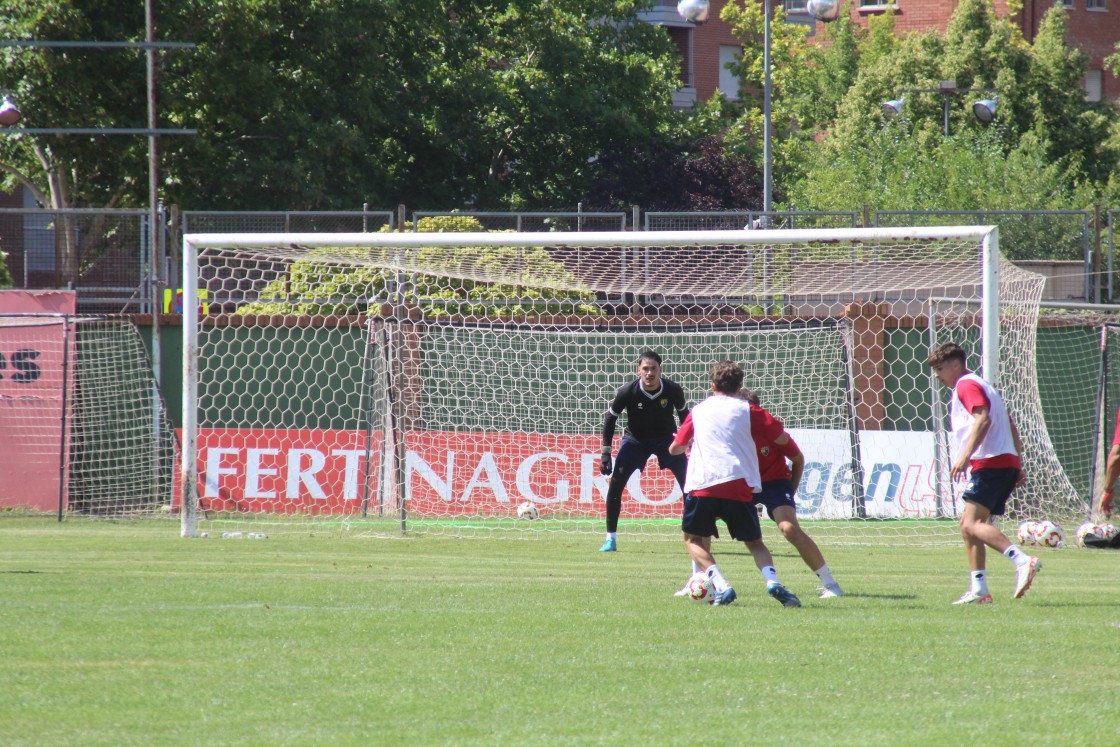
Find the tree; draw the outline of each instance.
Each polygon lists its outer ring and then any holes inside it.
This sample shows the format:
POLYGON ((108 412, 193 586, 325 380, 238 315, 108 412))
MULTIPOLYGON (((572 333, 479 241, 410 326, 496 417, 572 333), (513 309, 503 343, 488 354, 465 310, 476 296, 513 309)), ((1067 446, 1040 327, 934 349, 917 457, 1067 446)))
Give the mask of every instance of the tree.
POLYGON ((888 44, 875 26, 858 44, 859 70, 819 143, 808 153, 803 174, 787 185, 791 199, 802 209, 857 209, 868 202, 882 209, 986 209, 1083 208, 1096 197, 1120 162, 1116 111, 1085 101, 1080 85, 1085 59, 1065 41, 1065 12, 1058 6, 1048 12, 1033 46, 1027 43, 1011 20, 996 16, 987 0, 961 0, 943 37, 935 33, 911 34, 888 44), (937 89, 941 80, 954 80, 959 88, 997 88, 999 97, 997 122, 987 129, 975 120, 964 95, 950 101, 950 137, 943 135, 941 93, 909 93, 901 116, 888 122, 879 104, 909 89, 937 89))
MULTIPOLYGON (((592 177, 588 160, 608 148, 625 148, 667 128, 679 64, 665 32, 635 19, 639 0, 341 0, 324 4, 295 0, 166 0, 158 5, 158 39, 196 42, 194 51, 161 53, 157 81, 161 126, 199 128, 198 137, 161 138, 161 190, 165 199, 197 209, 353 209, 364 201, 377 205, 528 207, 575 203, 592 177)), ((145 111, 144 60, 135 53, 7 50, 0 87, 17 88, 29 124, 60 126, 141 126, 145 111)), ((54 205, 129 206, 147 203, 143 139, 43 138, 4 145, 0 159, 51 196, 54 205)), ((6 38, 127 40, 143 38, 143 15, 136 3, 123 0, 43 0, 0 0, 0 31, 6 38)))

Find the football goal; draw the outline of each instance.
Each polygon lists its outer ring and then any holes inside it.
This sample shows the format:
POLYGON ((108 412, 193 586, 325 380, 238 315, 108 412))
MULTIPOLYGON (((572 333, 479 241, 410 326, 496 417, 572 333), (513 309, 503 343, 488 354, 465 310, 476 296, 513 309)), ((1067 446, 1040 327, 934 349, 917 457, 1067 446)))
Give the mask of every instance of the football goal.
MULTIPOLYGON (((634 378, 639 354, 648 347, 663 355, 665 375, 682 385, 691 403, 706 396, 708 366, 725 358, 740 363, 765 406, 785 423, 807 457, 797 508, 812 534, 824 542, 871 542, 893 537, 910 542, 956 543, 963 485, 950 483, 944 434, 948 399, 924 363, 931 346, 952 339, 970 350, 969 366, 1000 387, 1023 436, 1028 485, 1016 491, 1007 519, 1078 516, 1086 509, 1054 455, 1039 400, 1034 349, 1043 279, 1002 259, 994 226, 867 229, 542 233, 191 234, 184 237, 184 383, 181 476, 175 498, 184 537, 215 529, 307 530, 318 528, 367 534, 602 531, 607 479, 597 471, 602 417, 616 389, 634 378), (517 507, 532 502, 540 518, 519 520, 517 507)), ((678 537, 681 495, 671 476, 652 463, 632 480, 624 498, 621 531, 678 537)))

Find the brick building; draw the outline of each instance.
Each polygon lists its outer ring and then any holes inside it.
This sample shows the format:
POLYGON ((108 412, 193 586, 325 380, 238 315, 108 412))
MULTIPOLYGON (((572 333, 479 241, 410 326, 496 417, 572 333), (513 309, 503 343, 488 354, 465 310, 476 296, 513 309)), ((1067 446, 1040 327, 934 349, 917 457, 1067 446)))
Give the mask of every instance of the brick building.
MULTIPOLYGON (((739 52, 740 42, 719 15, 727 0, 712 0, 709 22, 699 26, 684 21, 677 12, 675 0, 656 0, 653 9, 642 14, 643 20, 665 26, 681 53, 683 87, 676 92, 674 102, 678 107, 686 107, 699 100, 705 100, 719 90, 732 99, 737 97, 738 83, 723 66, 739 52)), ((1090 57, 1083 86, 1089 100, 1120 99, 1120 79, 1104 70, 1103 59, 1115 51, 1120 37, 1120 0, 1056 0, 1069 14, 1069 40, 1090 57)), ((866 27, 868 17, 894 9, 896 34, 934 29, 944 32, 957 5, 956 0, 896 0, 892 3, 873 0, 855 0, 855 6, 849 10, 854 21, 866 27)), ((1023 8, 1016 18, 1026 40, 1033 43, 1046 10, 1055 5, 1055 0, 1023 0, 1023 8)), ((806 0, 772 0, 773 7, 784 2, 788 21, 805 25, 808 34, 815 34, 821 25, 805 12, 806 0)), ((1007 0, 994 0, 997 14, 1007 15, 1007 0)))

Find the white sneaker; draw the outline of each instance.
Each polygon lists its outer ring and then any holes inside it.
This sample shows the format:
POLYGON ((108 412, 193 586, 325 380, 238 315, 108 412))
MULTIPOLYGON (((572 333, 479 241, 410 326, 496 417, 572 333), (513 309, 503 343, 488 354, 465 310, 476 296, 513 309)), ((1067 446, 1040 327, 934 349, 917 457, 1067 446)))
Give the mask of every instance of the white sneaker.
POLYGON ((964 592, 959 599, 952 603, 953 605, 968 604, 976 604, 981 605, 994 603, 990 593, 981 595, 971 590, 964 592))
POLYGON ((1014 596, 1017 599, 1022 597, 1030 587, 1037 572, 1041 570, 1042 566, 1042 562, 1038 557, 1030 556, 1029 562, 1018 567, 1016 573, 1016 584, 1014 596))
POLYGON ((690 592, 686 582, 686 585, 679 590, 674 592, 673 596, 678 597, 684 596, 688 596, 690 592))
POLYGON ((844 593, 841 588, 836 582, 831 584, 826 584, 822 587, 819 587, 820 591, 819 598, 824 599, 838 597, 842 596, 844 593))

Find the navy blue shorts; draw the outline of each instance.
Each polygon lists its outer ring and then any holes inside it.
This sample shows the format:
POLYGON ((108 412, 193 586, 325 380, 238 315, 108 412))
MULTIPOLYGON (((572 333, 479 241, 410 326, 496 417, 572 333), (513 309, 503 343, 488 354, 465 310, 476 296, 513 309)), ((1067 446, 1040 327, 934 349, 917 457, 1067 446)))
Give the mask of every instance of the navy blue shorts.
POLYGON ((683 478, 687 463, 686 454, 672 455, 668 450, 674 436, 640 441, 628 434, 623 437, 615 459, 615 470, 622 472, 628 476, 635 470, 643 470, 650 456, 657 456, 659 468, 671 470, 679 479, 683 487, 683 478))
POLYGON ((756 504, 752 501, 742 501, 719 498, 698 498, 686 494, 684 501, 684 509, 682 519, 682 532, 703 537, 717 536, 716 519, 722 519, 727 526, 732 539, 749 542, 761 539, 761 533, 756 504))
POLYGON ((761 491, 755 493, 754 498, 756 504, 761 504, 765 506, 770 517, 773 518, 774 510, 783 506, 787 506, 796 509, 792 480, 774 480, 764 482, 761 491))
POLYGON ((973 471, 969 482, 962 496, 963 501, 976 504, 986 508, 993 515, 1004 515, 1006 508, 1006 503, 1020 475, 1020 470, 1016 468, 988 468, 973 471))

